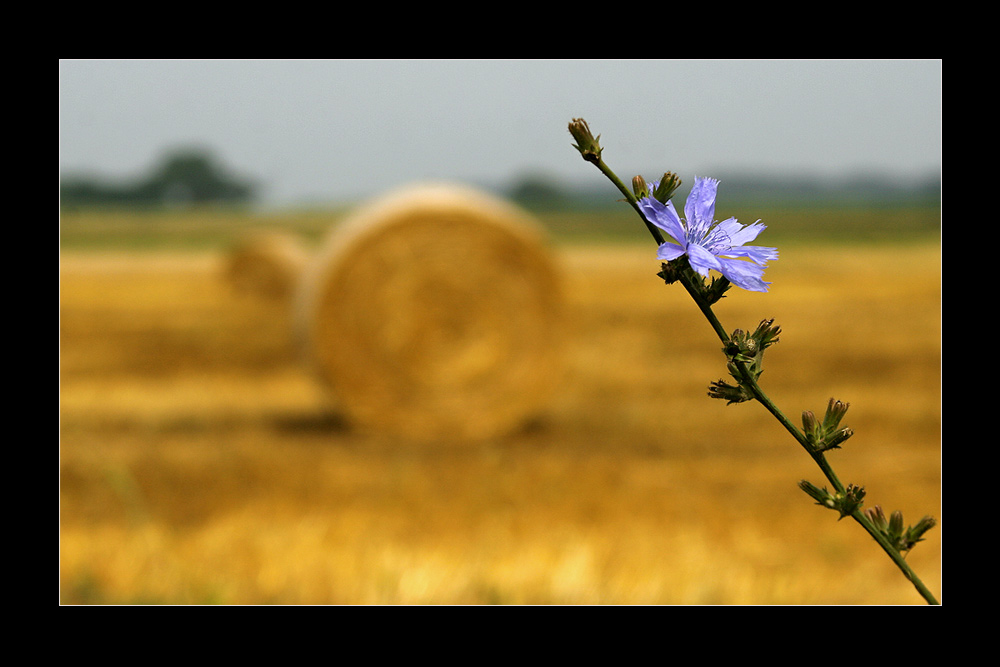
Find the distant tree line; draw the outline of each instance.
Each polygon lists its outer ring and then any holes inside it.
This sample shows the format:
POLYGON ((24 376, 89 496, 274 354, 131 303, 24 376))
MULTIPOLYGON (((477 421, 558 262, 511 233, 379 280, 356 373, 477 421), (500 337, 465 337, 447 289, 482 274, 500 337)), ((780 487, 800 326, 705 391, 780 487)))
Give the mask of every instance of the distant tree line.
POLYGON ((60 187, 61 206, 68 207, 105 206, 175 207, 208 204, 247 204, 255 198, 256 186, 252 181, 239 178, 229 173, 205 149, 191 148, 172 151, 147 175, 129 182, 113 183, 88 175, 62 175, 60 187))
MULTIPOLYGON (((794 203, 842 203, 846 204, 869 203, 934 203, 940 200, 941 182, 939 174, 929 174, 924 178, 900 182, 877 173, 856 175, 851 178, 825 180, 807 176, 763 176, 751 174, 731 173, 718 176, 724 185, 725 196, 729 200, 753 200, 794 203)), ((622 198, 606 180, 596 179, 586 183, 564 183, 546 175, 537 173, 524 175, 506 189, 505 195, 525 207, 537 210, 575 208, 588 208, 618 205, 622 198)), ((689 184, 685 183, 679 192, 680 202, 684 201, 689 184)))

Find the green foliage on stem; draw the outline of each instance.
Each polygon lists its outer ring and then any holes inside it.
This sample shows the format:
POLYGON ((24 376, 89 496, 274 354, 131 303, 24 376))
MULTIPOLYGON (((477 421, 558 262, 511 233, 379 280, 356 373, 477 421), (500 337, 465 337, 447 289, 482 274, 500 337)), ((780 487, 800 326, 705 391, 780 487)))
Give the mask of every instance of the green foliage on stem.
POLYGON ((923 541, 923 535, 937 524, 931 516, 924 516, 916 525, 903 528, 903 516, 899 510, 894 511, 888 519, 879 505, 875 505, 874 507, 866 510, 865 514, 875 527, 889 542, 896 549, 901 553, 909 552, 917 542, 923 541))
POLYGON ((735 330, 722 349, 728 360, 727 367, 736 384, 732 384, 722 379, 710 384, 708 395, 713 398, 725 399, 729 404, 742 402, 756 398, 756 392, 748 382, 747 373, 755 383, 762 373, 763 356, 765 349, 778 342, 779 327, 775 325, 773 318, 761 321, 753 333, 748 333, 740 329, 735 330))
POLYGON ((687 282, 696 291, 696 298, 700 299, 709 307, 722 299, 731 286, 730 281, 723 276, 713 277, 710 283, 706 283, 690 266, 685 256, 683 256, 675 260, 661 263, 661 271, 656 274, 668 285, 675 283, 683 278, 688 278, 687 282))
POLYGON ((830 492, 824 487, 820 488, 805 480, 799 481, 799 487, 816 501, 816 504, 839 512, 839 519, 851 515, 862 506, 866 492, 864 488, 850 483, 844 492, 830 492))
POLYGON ((831 398, 822 421, 818 420, 812 411, 806 411, 802 412, 803 431, 811 450, 815 452, 821 452, 840 447, 840 444, 852 436, 854 432, 851 428, 839 428, 839 424, 848 409, 849 404, 831 398))

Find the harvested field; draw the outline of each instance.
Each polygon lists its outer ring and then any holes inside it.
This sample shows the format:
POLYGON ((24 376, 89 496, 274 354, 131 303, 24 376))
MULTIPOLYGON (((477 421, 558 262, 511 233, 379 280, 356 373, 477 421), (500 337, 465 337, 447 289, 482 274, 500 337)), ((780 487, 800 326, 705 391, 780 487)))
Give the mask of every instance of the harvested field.
MULTIPOLYGON (((815 505, 796 485, 800 479, 825 482, 810 460, 759 405, 727 405, 706 397, 707 384, 726 375, 719 342, 681 288, 661 283, 651 246, 561 244, 555 249, 566 293, 565 368, 554 396, 534 418, 510 435, 474 440, 416 440, 354 429, 324 392, 295 343, 288 303, 236 293, 224 279, 225 254, 218 250, 64 250, 61 265, 60 602, 78 604, 924 604, 921 598, 859 526, 815 505)), ((919 243, 896 246, 787 246, 765 276, 774 283, 769 295, 731 291, 716 309, 725 327, 749 329, 770 316, 782 327, 781 342, 768 352, 761 384, 795 422, 802 409, 821 411, 831 396, 852 403, 845 421, 857 434, 829 458, 844 481, 865 485, 869 503, 902 510, 908 524, 928 513, 941 520, 941 300, 940 245, 919 243)), ((907 558, 940 600, 941 524, 907 558)))

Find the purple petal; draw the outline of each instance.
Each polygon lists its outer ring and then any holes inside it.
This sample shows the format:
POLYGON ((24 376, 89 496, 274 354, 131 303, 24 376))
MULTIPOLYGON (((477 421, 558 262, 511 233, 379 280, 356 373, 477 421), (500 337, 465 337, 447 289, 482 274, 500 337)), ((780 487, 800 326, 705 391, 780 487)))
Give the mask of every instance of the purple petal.
POLYGON ((769 283, 762 281, 763 268, 751 262, 732 259, 721 259, 721 273, 732 283, 743 289, 750 291, 767 292, 769 283))
POLYGON ((760 224, 759 219, 756 223, 748 225, 739 230, 734 233, 729 233, 732 240, 732 245, 743 245, 752 241, 763 231, 766 229, 766 225, 760 224))
MULTIPOLYGON (((730 218, 721 222, 716 225, 715 229, 725 233, 725 235, 731 239, 740 232, 743 226, 738 222, 736 218, 730 218)), ((732 245, 739 245, 738 243, 732 242, 732 245)))
POLYGON ((767 262, 778 258, 778 252, 776 248, 759 246, 741 246, 737 247, 733 247, 719 255, 723 257, 745 257, 762 266, 766 266, 767 262))
POLYGON ((687 254, 691 265, 698 273, 704 277, 708 277, 709 271, 712 268, 722 273, 722 265, 719 259, 704 248, 695 244, 689 244, 687 248, 687 254))
POLYGON ((711 178, 696 178, 695 183, 686 201, 684 210, 687 223, 690 229, 697 228, 703 233, 708 230, 709 225, 714 221, 715 201, 719 181, 711 178))
POLYGON ((665 205, 650 196, 638 201, 638 206, 647 220, 664 231, 680 244, 686 244, 685 231, 673 205, 670 201, 665 205))
POLYGON ((670 261, 679 257, 685 254, 685 249, 679 245, 667 242, 659 246, 657 258, 661 260, 670 261))

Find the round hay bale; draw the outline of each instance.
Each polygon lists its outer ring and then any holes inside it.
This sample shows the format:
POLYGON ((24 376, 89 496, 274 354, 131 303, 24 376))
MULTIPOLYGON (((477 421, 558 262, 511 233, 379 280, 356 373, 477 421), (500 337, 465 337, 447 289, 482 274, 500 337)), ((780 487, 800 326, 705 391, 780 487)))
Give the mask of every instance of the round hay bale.
POLYGON ((538 226, 526 213, 495 197, 459 185, 417 185, 392 193, 358 210, 333 230, 303 280, 297 308, 299 327, 310 356, 348 420, 365 430, 422 439, 481 439, 508 433, 541 411, 559 370, 561 291, 553 257, 538 226))
POLYGON ((288 300, 294 294, 306 266, 310 260, 310 256, 297 238, 287 233, 276 231, 257 231, 248 234, 234 246, 228 256, 225 271, 228 280, 238 292, 275 300, 288 300))

